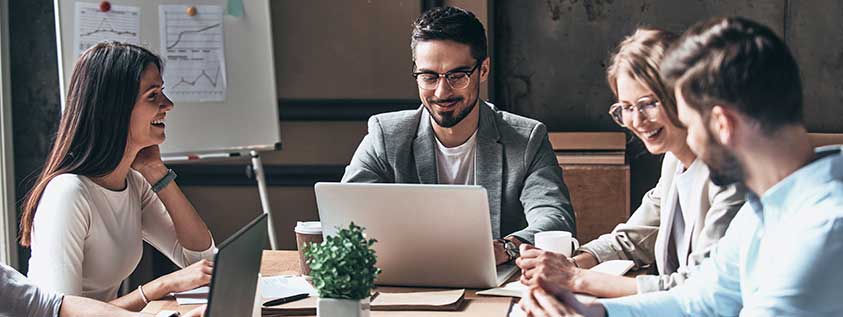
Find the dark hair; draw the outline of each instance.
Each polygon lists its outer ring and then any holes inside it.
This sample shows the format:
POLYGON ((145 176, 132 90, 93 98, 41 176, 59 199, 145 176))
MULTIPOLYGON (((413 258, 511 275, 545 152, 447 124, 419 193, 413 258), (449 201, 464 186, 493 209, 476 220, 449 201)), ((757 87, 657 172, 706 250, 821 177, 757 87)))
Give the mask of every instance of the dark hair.
POLYGON ((416 44, 421 41, 438 40, 450 40, 470 46, 472 56, 479 63, 486 59, 487 55, 487 42, 485 30, 482 24, 473 13, 460 8, 447 6, 445 7, 436 7, 425 12, 413 23, 413 30, 411 38, 411 49, 414 61, 416 44))
POLYGON ((764 132, 770 134, 782 125, 801 124, 803 120, 801 80, 798 67, 786 44, 769 28, 751 20, 739 17, 710 19, 696 24, 686 31, 675 45, 670 48, 661 67, 662 77, 673 87, 678 86, 688 105, 706 117, 715 104, 733 108, 758 122, 764 132))
POLYGON ((75 64, 67 92, 66 103, 52 147, 44 166, 34 186, 24 199, 20 232, 20 243, 24 246, 30 246, 32 227, 35 213, 42 195, 48 183, 56 176, 67 173, 89 176, 102 176, 114 170, 122 159, 126 148, 131 113, 139 93, 141 76, 147 65, 156 65, 161 71, 163 63, 159 57, 148 50, 139 46, 117 42, 102 42, 84 51, 75 64))
POLYGON ((614 95, 618 98, 617 80, 621 73, 626 73, 636 80, 641 82, 654 93, 664 109, 670 121, 678 127, 683 127, 676 116, 676 105, 673 91, 667 87, 661 77, 659 69, 665 53, 669 46, 675 42, 678 37, 676 34, 661 29, 649 27, 639 27, 634 33, 620 42, 610 58, 606 73, 608 83, 614 95))

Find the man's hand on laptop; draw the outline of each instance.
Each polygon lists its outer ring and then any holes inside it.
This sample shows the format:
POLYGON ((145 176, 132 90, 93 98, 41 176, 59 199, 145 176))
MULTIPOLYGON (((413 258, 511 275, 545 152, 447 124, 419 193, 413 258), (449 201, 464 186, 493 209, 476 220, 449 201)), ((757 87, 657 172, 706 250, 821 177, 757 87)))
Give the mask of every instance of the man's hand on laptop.
POLYGON ((513 244, 516 249, 519 248, 522 243, 520 239, 510 236, 506 237, 507 238, 492 241, 496 265, 500 265, 508 262, 514 258, 507 250, 505 243, 506 242, 513 244))

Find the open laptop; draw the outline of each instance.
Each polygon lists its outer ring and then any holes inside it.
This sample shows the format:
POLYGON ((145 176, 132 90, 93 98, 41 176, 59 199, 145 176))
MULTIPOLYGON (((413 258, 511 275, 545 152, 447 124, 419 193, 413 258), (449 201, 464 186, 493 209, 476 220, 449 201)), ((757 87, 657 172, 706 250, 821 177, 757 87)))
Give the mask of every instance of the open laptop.
POLYGON ((267 214, 261 214, 222 243, 218 248, 214 261, 214 267, 211 280, 205 317, 252 316, 262 256, 262 251, 267 239, 267 214))
POLYGON ((518 270, 514 265, 495 266, 488 201, 485 189, 480 186, 451 185, 335 183, 316 183, 315 189, 320 219, 325 236, 336 234, 337 228, 345 228, 351 222, 364 227, 367 237, 379 240, 374 245, 377 257, 377 266, 383 270, 375 283, 379 285, 477 288, 498 287, 518 270))

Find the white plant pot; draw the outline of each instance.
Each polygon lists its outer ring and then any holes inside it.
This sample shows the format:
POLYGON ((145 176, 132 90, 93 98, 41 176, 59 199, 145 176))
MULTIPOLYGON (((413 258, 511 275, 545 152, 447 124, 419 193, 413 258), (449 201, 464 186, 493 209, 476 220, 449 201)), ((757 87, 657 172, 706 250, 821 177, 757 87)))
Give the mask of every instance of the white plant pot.
POLYGON ((361 300, 340 299, 326 298, 319 298, 317 301, 317 315, 320 317, 370 317, 370 302, 368 298, 361 300))

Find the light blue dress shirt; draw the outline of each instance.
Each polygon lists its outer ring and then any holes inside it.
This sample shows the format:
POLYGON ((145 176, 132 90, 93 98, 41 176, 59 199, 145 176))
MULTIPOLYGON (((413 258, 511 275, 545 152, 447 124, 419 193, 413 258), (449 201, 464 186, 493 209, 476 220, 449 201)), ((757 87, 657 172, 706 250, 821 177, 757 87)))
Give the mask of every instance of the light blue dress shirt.
POLYGON ((668 291, 611 299, 601 300, 607 311, 609 317, 634 316, 843 316, 843 145, 817 148, 816 159, 779 182, 760 197, 750 194, 746 203, 738 213, 724 236, 715 247, 711 256, 685 284, 668 291))

